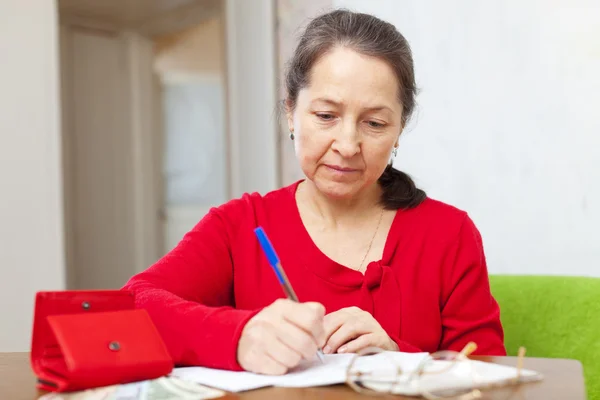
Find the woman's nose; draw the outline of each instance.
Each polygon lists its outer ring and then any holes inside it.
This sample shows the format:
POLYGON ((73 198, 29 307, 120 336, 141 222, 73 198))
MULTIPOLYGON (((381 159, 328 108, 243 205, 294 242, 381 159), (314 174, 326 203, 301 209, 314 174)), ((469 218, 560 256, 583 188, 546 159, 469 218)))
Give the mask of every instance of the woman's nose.
POLYGON ((346 123, 342 124, 341 128, 338 132, 334 141, 332 148, 345 158, 349 158, 360 152, 360 142, 359 133, 355 124, 353 123, 346 123))

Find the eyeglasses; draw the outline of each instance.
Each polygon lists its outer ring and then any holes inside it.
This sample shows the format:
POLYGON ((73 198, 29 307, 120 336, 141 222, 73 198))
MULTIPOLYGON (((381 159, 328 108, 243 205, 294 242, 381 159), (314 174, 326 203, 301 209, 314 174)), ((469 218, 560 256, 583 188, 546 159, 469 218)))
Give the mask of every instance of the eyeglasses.
POLYGON ((515 388, 521 383, 540 379, 539 375, 523 375, 523 361, 525 354, 525 348, 521 347, 518 354, 516 369, 516 373, 510 372, 507 378, 491 382, 478 372, 478 368, 487 364, 474 362, 467 357, 477 348, 476 343, 470 342, 460 352, 450 351, 441 351, 433 353, 426 357, 413 368, 402 369, 391 353, 372 347, 355 354, 347 368, 346 375, 346 383, 357 392, 370 395, 397 394, 412 396, 419 395, 430 400, 471 400, 483 398, 482 390, 502 387, 507 388, 515 388))

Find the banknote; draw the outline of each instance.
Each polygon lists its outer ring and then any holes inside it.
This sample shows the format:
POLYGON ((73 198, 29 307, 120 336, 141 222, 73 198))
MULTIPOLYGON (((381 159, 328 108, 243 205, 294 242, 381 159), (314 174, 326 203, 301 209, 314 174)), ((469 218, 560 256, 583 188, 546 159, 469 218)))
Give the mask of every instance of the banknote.
POLYGON ((157 379, 144 381, 121 385, 110 386, 82 391, 66 393, 49 393, 42 396, 37 400, 200 400, 217 398, 225 395, 225 392, 180 379, 175 377, 162 377, 157 379))

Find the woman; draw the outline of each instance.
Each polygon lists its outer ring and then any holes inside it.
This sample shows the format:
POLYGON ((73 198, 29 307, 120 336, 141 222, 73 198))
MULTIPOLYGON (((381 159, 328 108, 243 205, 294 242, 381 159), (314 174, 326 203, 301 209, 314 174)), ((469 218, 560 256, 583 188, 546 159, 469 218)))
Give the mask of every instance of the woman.
POLYGON ((252 371, 267 374, 283 374, 305 359, 313 358, 320 347, 326 353, 354 352, 372 345, 388 350, 411 352, 445 349, 461 350, 469 340, 478 343, 478 354, 505 355, 498 305, 491 295, 480 234, 465 212, 426 197, 406 174, 391 168, 400 136, 414 108, 416 91, 412 57, 408 43, 394 26, 369 15, 337 10, 314 19, 307 27, 290 64, 286 79, 287 94, 286 107, 290 136, 306 179, 265 195, 249 194, 211 210, 183 239, 180 244, 148 270, 133 277, 124 288, 135 291, 138 305, 149 311, 177 364, 252 371), (287 301, 252 230, 261 225, 269 235, 301 303, 287 301))

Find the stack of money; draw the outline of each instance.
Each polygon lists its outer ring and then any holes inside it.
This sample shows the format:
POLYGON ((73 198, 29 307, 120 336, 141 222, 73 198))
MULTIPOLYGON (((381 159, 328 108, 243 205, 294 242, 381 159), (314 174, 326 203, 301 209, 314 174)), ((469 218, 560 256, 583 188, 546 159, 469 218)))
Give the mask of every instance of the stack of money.
POLYGON ((211 388, 191 382, 168 376, 152 380, 143 381, 121 385, 116 385, 75 392, 63 393, 49 393, 42 396, 37 400, 200 400, 217 398, 226 395, 223 391, 211 388))

